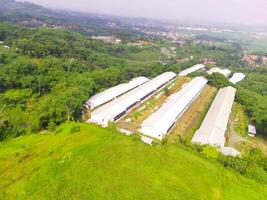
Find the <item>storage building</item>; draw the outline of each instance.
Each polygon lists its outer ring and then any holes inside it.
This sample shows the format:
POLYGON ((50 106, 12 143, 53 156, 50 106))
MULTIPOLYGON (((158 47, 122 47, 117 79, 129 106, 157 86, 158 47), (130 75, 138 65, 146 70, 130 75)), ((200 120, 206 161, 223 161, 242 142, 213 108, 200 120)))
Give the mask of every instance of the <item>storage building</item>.
POLYGON ((248 132, 249 136, 253 137, 257 134, 256 127, 253 125, 248 125, 248 132))
POLYGON ((241 73, 234 73, 232 77, 231 77, 229 81, 234 84, 235 84, 241 81, 246 77, 245 74, 241 73))
POLYGON ((202 69, 205 69, 205 65, 201 64, 196 64, 198 65, 195 65, 189 68, 184 70, 179 73, 179 76, 186 76, 191 73, 198 71, 202 69))
POLYGON ((224 88, 219 90, 219 91, 214 100, 206 116, 201 125, 201 126, 196 132, 192 139, 193 143, 206 144, 213 145, 219 147, 220 149, 224 147, 225 141, 225 133, 227 129, 227 126, 231 111, 235 96, 236 90, 235 88, 229 86, 229 87, 224 88))
POLYGON ((97 94, 89 98, 87 102, 83 105, 87 108, 89 108, 93 109, 110 101, 115 98, 127 92, 148 81, 150 79, 148 79, 144 77, 139 77, 132 79, 130 82, 126 83, 120 84, 104 91, 97 94))
POLYGON ((215 73, 219 73, 225 76, 226 77, 228 77, 231 73, 231 71, 227 69, 223 69, 216 67, 214 68, 212 68, 206 72, 211 75, 211 74, 215 73))
POLYGON ((167 84, 176 77, 176 74, 172 72, 166 72, 149 81, 141 85, 127 93, 121 96, 113 101, 106 104, 98 108, 94 111, 91 113, 91 117, 89 121, 89 122, 94 123, 96 123, 105 127, 107 126, 109 122, 114 122, 124 116, 127 112, 133 108, 139 103, 150 97, 152 94, 167 84))
POLYGON ((160 140, 174 127, 177 120, 187 109, 202 90, 207 83, 206 79, 202 77, 197 77, 188 83, 186 83, 180 91, 170 96, 167 100, 158 110, 153 113, 143 122, 141 126, 140 133, 160 140))

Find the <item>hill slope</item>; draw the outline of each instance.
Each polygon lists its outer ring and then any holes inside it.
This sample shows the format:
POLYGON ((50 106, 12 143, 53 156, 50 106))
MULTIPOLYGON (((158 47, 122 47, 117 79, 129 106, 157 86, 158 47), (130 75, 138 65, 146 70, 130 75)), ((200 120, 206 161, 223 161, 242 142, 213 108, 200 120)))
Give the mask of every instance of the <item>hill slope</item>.
POLYGON ((128 137, 112 131, 85 124, 68 124, 60 127, 55 134, 34 135, 21 137, 4 143, 0 143, 0 192, 0 199, 117 199, 233 199, 264 199, 267 191, 267 187, 224 168, 216 163, 206 160, 176 146, 155 146, 151 147, 142 143, 134 137, 128 137))

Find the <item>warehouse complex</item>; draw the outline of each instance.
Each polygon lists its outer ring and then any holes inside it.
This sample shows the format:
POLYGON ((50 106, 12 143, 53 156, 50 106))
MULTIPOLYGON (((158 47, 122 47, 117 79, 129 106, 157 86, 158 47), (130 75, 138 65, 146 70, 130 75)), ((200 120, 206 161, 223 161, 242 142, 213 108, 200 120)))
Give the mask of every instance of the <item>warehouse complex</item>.
POLYGON ((110 102, 98 108, 94 111, 91 113, 91 117, 88 122, 95 123, 96 123, 103 126, 104 127, 108 126, 108 123, 116 121, 122 117, 130 110, 136 106, 139 103, 143 101, 149 97, 155 92, 163 87, 176 77, 176 74, 172 72, 166 72, 162 74, 153 79, 148 81, 134 89, 119 97, 113 101, 110 102))
POLYGON ((93 96, 84 104, 84 107, 88 109, 89 108, 93 109, 98 106, 102 105, 119 96, 131 90, 144 83, 150 80, 144 77, 138 77, 133 79, 130 82, 126 83, 120 84, 104 91, 93 96))
POLYGON ((202 90, 207 83, 208 82, 205 78, 201 77, 197 77, 188 83, 184 85, 182 89, 178 92, 170 96, 166 102, 156 111, 149 116, 141 125, 140 133, 160 140, 173 128, 175 124, 177 119, 183 114, 202 90))
POLYGON ((179 76, 186 76, 191 73, 201 70, 205 69, 205 65, 201 64, 196 64, 198 65, 195 65, 189 68, 184 70, 179 73, 179 76))
POLYGON ((206 144, 213 145, 218 147, 222 150, 223 150, 225 142, 225 133, 227 129, 227 126, 231 111, 235 96, 236 90, 235 88, 229 86, 229 87, 224 88, 219 90, 219 91, 208 112, 201 126, 196 132, 192 139, 193 143, 206 144))
MULTIPOLYGON (((94 109, 90 114, 90 118, 88 122, 97 124, 103 127, 107 127, 110 122, 116 122, 124 116, 131 110, 136 107, 149 98, 156 92, 170 84, 177 75, 173 72, 166 72, 150 80, 145 77, 138 77, 133 79, 127 83, 120 84, 93 96, 85 104, 86 108, 94 109)), ((184 84, 180 90, 166 98, 165 102, 161 105, 164 98, 151 107, 148 111, 141 119, 147 118, 143 121, 132 121, 131 116, 121 123, 122 127, 133 131, 130 123, 133 123, 134 131, 139 132, 142 136, 142 140, 147 143, 151 144, 153 139, 162 140, 176 125, 178 120, 190 106, 204 89, 208 82, 207 78, 201 77, 195 77, 189 82, 184 84), (152 110, 152 114, 147 116, 152 110)), ((226 140, 225 135, 233 104, 235 97, 236 89, 230 86, 219 90, 202 123, 200 127, 195 133, 192 139, 192 143, 197 143, 203 145, 211 145, 217 147, 223 155, 237 156, 241 154, 234 147, 225 147, 226 140)), ((180 72, 178 76, 185 76, 196 71, 205 69, 205 65, 199 64, 180 72)), ((227 69, 221 69, 216 67, 207 71, 208 75, 217 72, 222 74, 227 77, 232 73, 227 69)), ((245 74, 241 73, 234 73, 229 81, 234 84, 245 79, 245 74)), ((152 102, 146 102, 147 105, 152 102)))
POLYGON ((241 73, 234 73, 232 77, 231 77, 229 81, 234 84, 235 84, 241 81, 246 77, 245 74, 241 73))
POLYGON ((223 69, 217 67, 213 68, 212 68, 206 72, 210 75, 214 73, 219 73, 225 76, 226 77, 228 77, 231 73, 231 71, 227 69, 223 69))

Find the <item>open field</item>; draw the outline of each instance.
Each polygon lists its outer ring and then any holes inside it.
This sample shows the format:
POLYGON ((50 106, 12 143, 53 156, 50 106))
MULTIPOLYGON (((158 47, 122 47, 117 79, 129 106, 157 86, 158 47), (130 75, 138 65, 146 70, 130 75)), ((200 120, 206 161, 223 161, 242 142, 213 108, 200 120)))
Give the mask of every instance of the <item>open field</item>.
POLYGON ((206 86, 200 94, 183 115, 177 120, 176 125, 168 136, 169 141, 173 142, 177 140, 177 135, 180 135, 186 138, 190 138, 191 139, 195 132, 200 126, 208 110, 208 109, 212 102, 216 94, 217 90, 216 88, 210 86, 206 86))
POLYGON ((53 134, 48 134, 25 136, 0 144, 0 199, 57 199, 61 200, 70 199, 117 199, 162 199, 166 200, 171 199, 211 199, 224 200, 265 199, 267 191, 267 185, 258 183, 241 175, 236 174, 213 161, 209 161, 196 155, 173 144, 163 146, 157 145, 151 147, 142 143, 134 136, 125 136, 114 131, 87 124, 67 124, 62 126, 53 134))
POLYGON ((163 104, 169 95, 173 94, 181 89, 182 85, 190 80, 188 77, 179 77, 171 83, 172 87, 168 90, 167 95, 163 88, 162 90, 161 90, 155 94, 150 98, 132 110, 124 117, 120 120, 117 123, 119 127, 133 132, 137 132, 140 127, 142 123, 149 115, 163 104))

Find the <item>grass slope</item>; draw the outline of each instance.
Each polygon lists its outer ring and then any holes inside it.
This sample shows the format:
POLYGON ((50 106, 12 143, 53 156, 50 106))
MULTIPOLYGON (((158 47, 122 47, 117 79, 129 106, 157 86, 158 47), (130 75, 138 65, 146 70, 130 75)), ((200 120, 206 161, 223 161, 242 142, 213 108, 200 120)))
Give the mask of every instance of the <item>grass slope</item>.
POLYGON ((53 134, 34 135, 21 137, 4 143, 0 143, 0 199, 108 199, 194 199, 266 199, 267 187, 224 168, 215 162, 208 161, 188 151, 174 145, 163 146, 157 145, 151 147, 142 143, 134 136, 128 137, 113 131, 86 124, 67 124, 62 126, 53 134))

